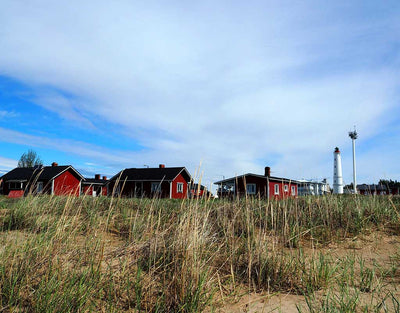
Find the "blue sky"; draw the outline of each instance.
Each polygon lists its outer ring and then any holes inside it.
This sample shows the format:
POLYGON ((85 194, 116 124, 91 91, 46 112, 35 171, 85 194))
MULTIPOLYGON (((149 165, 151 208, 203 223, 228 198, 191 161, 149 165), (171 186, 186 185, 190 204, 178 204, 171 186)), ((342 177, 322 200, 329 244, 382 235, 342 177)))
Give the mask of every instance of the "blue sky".
POLYGON ((186 166, 193 175, 201 175, 203 183, 207 185, 222 178, 249 172, 262 174, 265 166, 271 166, 273 175, 296 179, 327 178, 332 181, 334 148, 338 146, 342 150, 343 173, 345 184, 352 181, 351 141, 347 134, 356 124, 359 135, 356 145, 358 182, 372 183, 382 178, 400 179, 400 166, 398 161, 400 128, 400 1, 169 1, 36 1, 0 0, 0 170, 4 172, 15 166, 21 154, 31 148, 38 152, 45 163, 72 164, 86 175, 97 173, 110 176, 126 167, 157 166, 161 163, 171 166, 186 166))

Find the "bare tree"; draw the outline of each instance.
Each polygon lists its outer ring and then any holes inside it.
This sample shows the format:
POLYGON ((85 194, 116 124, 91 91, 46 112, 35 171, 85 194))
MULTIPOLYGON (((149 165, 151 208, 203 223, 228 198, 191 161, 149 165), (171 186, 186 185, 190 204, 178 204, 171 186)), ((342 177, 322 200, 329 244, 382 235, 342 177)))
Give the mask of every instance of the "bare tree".
POLYGON ((43 165, 43 161, 40 158, 35 151, 30 149, 28 152, 24 153, 23 154, 18 162, 18 167, 32 167, 38 165, 43 165))

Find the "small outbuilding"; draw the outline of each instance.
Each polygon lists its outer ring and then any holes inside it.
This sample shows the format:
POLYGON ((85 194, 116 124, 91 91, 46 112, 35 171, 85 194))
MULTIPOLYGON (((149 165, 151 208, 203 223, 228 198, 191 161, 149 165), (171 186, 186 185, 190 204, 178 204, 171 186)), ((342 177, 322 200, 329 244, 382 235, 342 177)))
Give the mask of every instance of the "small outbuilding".
POLYGON ((108 194, 108 181, 106 175, 101 178, 101 174, 96 174, 94 178, 86 178, 81 182, 82 189, 81 193, 84 195, 87 195, 95 197, 98 196, 107 196, 108 194))
POLYGON ((194 183, 190 184, 190 192, 189 196, 192 198, 196 198, 209 197, 211 196, 211 194, 204 185, 202 185, 197 183, 194 183))

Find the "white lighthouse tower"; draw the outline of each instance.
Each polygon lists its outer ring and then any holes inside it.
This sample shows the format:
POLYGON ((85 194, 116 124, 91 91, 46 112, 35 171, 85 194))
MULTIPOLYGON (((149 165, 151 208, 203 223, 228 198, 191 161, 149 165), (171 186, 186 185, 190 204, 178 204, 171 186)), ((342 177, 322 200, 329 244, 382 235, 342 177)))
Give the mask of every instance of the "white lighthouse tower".
POLYGON ((334 153, 334 166, 333 185, 333 193, 336 194, 343 194, 343 180, 342 173, 341 156, 340 151, 338 147, 336 147, 334 153))

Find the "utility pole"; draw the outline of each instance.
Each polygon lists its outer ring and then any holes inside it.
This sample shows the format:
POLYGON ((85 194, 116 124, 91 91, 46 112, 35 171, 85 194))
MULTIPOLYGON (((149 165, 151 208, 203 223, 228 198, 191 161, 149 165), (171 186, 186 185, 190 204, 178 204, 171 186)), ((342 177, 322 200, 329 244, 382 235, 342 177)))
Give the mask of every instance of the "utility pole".
POLYGON ((354 194, 357 194, 356 176, 356 167, 355 150, 355 140, 359 137, 354 126, 354 131, 350 132, 352 131, 349 132, 349 136, 352 140, 352 144, 353 160, 353 186, 354 194))

